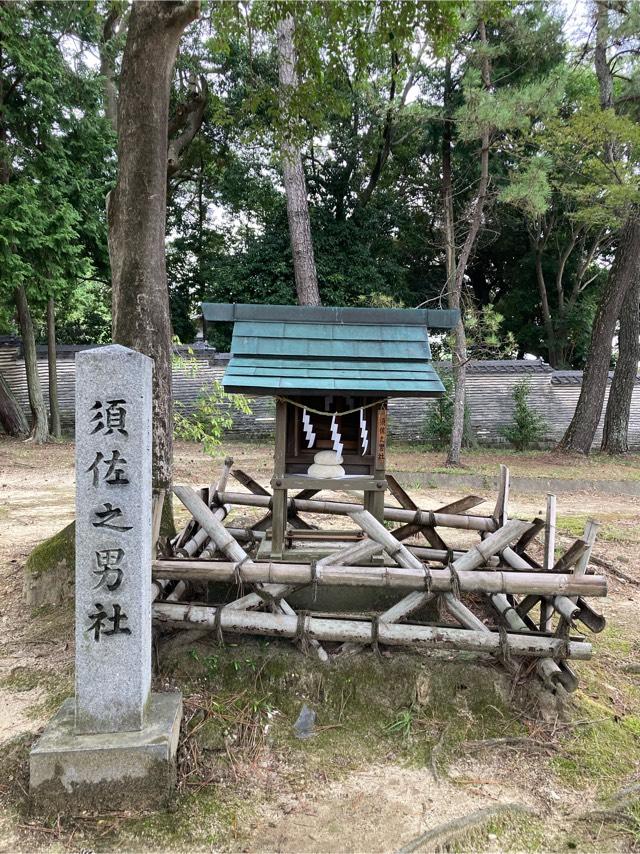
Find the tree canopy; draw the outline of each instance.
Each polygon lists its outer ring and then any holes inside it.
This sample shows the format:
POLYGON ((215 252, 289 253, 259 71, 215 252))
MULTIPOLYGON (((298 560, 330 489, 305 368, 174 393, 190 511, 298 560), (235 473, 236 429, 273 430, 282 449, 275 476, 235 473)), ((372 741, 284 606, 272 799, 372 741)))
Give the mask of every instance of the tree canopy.
MULTIPOLYGON (((248 0, 239 3, 211 2, 182 38, 173 76, 169 129, 167 237, 168 279, 174 335, 192 341, 200 300, 285 303, 296 301, 280 152, 283 139, 296 139, 304 167, 320 296, 325 305, 435 305, 446 302, 447 262, 443 238, 442 151, 444 128, 450 129, 455 244, 463 245, 481 166, 479 150, 484 133, 488 140, 488 180, 480 227, 463 274, 462 307, 470 318, 488 308, 498 320, 492 332, 516 354, 530 353, 563 368, 584 365, 593 318, 626 209, 638 202, 637 166, 640 141, 638 118, 637 3, 611 15, 610 52, 616 108, 603 111, 593 57, 593 32, 576 33, 563 25, 564 5, 551 2, 420 2, 369 0, 289 3, 248 0), (278 97, 277 23, 285 14, 294 16, 298 82, 285 115, 278 97), (478 34, 479 14, 487 27, 484 42, 478 34), (490 85, 483 81, 483 61, 491 70, 490 85)), ((59 338, 69 342, 106 341, 110 333, 110 275, 106 247, 105 198, 115 182, 116 152, 112 98, 116 97, 129 12, 127 2, 0 3, 0 332, 15 332, 14 289, 24 284, 38 335, 43 336, 46 298, 56 296, 59 338)))

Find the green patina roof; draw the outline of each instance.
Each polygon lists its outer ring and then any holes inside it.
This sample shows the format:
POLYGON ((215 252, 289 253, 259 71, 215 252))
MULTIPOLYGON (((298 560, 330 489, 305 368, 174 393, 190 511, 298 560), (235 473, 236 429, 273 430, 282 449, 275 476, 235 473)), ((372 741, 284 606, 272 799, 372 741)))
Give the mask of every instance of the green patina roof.
POLYGON ((223 379, 225 391, 260 395, 348 393, 362 395, 435 397, 443 395, 444 388, 431 363, 427 325, 449 328, 457 322, 457 312, 425 310, 327 308, 323 307, 202 304, 204 321, 234 320, 230 361, 223 379))

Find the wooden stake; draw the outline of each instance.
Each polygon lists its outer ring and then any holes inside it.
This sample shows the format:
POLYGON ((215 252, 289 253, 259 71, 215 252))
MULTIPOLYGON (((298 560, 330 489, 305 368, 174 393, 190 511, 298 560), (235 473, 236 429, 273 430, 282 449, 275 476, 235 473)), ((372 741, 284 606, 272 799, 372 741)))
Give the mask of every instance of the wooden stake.
POLYGON ((500 469, 498 493, 497 499, 493 515, 500 527, 505 524, 508 518, 508 505, 510 486, 510 472, 506 465, 501 464, 500 469))
MULTIPOLYGON (((556 517, 556 496, 548 493, 547 498, 544 549, 544 567, 550 567, 554 565, 555 561, 556 517)), ((541 631, 552 631, 552 622, 553 608, 551 603, 542 600, 540 607, 540 627, 541 631)))

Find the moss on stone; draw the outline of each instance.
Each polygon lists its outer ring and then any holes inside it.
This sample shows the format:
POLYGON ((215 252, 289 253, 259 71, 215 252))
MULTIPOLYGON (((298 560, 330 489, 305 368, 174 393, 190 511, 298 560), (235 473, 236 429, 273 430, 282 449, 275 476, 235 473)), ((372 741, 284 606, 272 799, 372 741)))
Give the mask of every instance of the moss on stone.
POLYGON ((24 576, 24 589, 26 602, 32 609, 47 604, 57 604, 72 596, 75 570, 75 522, 73 522, 59 532, 36 546, 30 554, 25 565, 24 576))
POLYGON ((56 565, 63 562, 68 566, 75 566, 75 520, 59 532, 36 546, 30 554, 26 563, 25 570, 32 575, 37 575, 51 571, 56 565))

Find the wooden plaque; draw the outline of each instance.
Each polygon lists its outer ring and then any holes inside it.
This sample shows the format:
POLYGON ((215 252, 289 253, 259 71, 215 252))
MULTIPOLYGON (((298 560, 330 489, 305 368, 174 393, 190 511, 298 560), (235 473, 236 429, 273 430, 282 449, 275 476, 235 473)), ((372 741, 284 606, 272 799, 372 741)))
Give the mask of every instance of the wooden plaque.
POLYGON ((376 469, 385 470, 386 458, 387 421, 387 410, 385 406, 378 410, 377 417, 376 446, 376 469))

